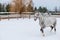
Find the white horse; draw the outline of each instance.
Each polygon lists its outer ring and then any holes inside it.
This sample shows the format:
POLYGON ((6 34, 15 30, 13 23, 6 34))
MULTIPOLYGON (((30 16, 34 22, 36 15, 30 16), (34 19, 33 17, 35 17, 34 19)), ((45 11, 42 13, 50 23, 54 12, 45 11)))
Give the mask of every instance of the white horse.
POLYGON ((55 17, 51 17, 48 13, 43 13, 43 14, 39 12, 36 12, 34 16, 34 18, 35 22, 38 17, 39 21, 39 24, 41 27, 40 31, 43 33, 43 37, 44 35, 44 30, 42 30, 46 27, 50 27, 51 28, 51 32, 53 28, 56 33, 56 18, 55 17))

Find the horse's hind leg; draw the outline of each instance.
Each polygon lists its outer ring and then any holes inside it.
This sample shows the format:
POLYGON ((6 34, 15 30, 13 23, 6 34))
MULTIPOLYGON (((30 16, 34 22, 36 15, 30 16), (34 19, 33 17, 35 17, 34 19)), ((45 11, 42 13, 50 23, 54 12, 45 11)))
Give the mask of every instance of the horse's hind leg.
POLYGON ((51 27, 51 32, 53 29, 54 28, 55 33, 56 31, 56 26, 54 24, 53 26, 49 26, 51 27))
POLYGON ((52 32, 53 29, 53 26, 50 26, 52 32))
POLYGON ((54 26, 54 30, 56 33, 56 26, 54 26))
POLYGON ((52 25, 54 25, 54 30, 56 33, 56 22, 52 25))
POLYGON ((43 36, 45 36, 44 33, 43 28, 41 28, 40 31, 42 32, 43 36))

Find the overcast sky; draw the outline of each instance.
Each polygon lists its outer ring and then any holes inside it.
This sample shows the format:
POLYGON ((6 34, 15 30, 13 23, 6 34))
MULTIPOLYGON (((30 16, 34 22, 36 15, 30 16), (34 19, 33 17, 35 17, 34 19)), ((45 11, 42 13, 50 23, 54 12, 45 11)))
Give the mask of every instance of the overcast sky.
MULTIPOLYGON (((50 10, 55 10, 53 9, 57 6, 59 9, 60 5, 60 0, 33 0, 34 6, 36 6, 38 9, 39 6, 46 7, 50 10)), ((6 2, 6 4, 11 2, 11 0, 0 0, 0 2, 5 4, 6 2)))

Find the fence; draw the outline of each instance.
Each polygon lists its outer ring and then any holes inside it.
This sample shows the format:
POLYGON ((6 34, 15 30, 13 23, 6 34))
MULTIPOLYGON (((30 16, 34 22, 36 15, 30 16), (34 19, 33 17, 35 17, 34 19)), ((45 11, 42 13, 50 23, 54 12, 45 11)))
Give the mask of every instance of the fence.
POLYGON ((6 19, 10 20, 8 19, 18 18, 16 19, 21 18, 29 18, 30 19, 31 18, 31 14, 35 12, 21 12, 23 13, 15 12, 0 12, 0 20, 2 19, 6 19))

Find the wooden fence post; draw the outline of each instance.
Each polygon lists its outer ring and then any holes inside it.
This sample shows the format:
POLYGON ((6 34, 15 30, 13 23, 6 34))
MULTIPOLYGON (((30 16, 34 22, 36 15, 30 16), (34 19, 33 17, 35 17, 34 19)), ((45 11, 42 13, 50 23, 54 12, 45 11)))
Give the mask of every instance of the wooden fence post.
POLYGON ((30 18, 30 13, 29 15, 29 20, 30 18))

